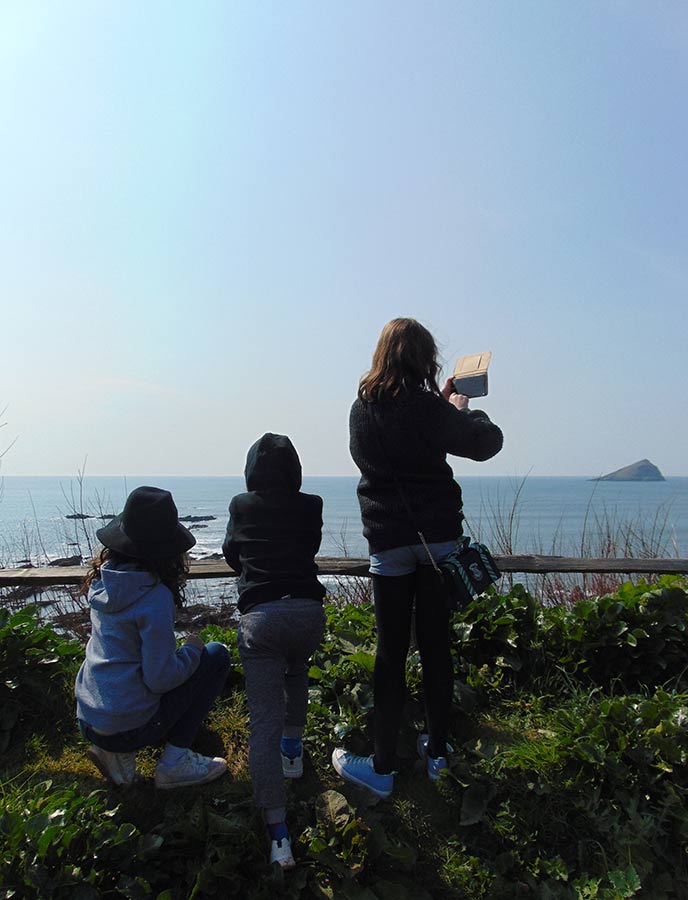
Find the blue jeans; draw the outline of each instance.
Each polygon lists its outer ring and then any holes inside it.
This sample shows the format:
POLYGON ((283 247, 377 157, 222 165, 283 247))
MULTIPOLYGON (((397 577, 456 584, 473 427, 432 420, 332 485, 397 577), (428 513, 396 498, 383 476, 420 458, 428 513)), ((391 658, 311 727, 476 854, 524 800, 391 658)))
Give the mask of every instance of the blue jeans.
MULTIPOLYGON (((426 549, 422 543, 411 545, 403 545, 370 555, 370 574, 393 577, 412 574, 419 565, 432 565, 426 549)), ((436 562, 443 559, 456 549, 457 539, 448 541, 428 543, 428 547, 433 557, 436 562)))
POLYGON ((86 722, 79 720, 79 728, 85 738, 102 749, 112 752, 132 752, 165 739, 174 746, 186 748, 191 745, 203 720, 212 707, 224 684, 231 664, 230 654, 223 644, 211 641, 203 649, 199 665, 189 679, 176 688, 162 695, 159 708, 153 717, 145 724, 129 731, 106 735, 94 731, 86 722))

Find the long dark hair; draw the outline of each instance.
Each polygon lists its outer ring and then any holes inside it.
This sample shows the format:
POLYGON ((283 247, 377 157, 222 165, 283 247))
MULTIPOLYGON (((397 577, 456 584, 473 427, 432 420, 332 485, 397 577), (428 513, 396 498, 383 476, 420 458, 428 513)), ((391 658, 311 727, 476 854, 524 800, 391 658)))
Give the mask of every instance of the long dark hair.
POLYGON ((439 363, 437 346, 430 332, 413 318, 398 318, 392 320, 384 326, 375 349, 370 371, 363 376, 359 384, 358 397, 371 402, 394 398, 415 388, 423 388, 439 394, 440 390, 437 381, 441 367, 439 363))
POLYGON ((101 569, 104 563, 108 561, 133 564, 140 570, 149 572, 153 577, 156 583, 162 583, 171 591, 175 605, 182 608, 185 598, 185 586, 188 578, 189 566, 188 556, 186 552, 170 558, 150 560, 133 558, 107 548, 102 549, 99 555, 89 561, 89 569, 79 590, 79 594, 86 595, 93 581, 100 578, 101 569))

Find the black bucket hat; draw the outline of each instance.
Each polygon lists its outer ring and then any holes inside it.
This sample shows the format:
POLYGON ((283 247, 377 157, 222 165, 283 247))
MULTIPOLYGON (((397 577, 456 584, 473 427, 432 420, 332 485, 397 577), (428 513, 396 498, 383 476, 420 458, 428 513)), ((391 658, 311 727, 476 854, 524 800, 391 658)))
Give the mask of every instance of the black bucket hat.
POLYGON ((170 492, 150 486, 142 486, 133 490, 127 498, 123 511, 108 524, 96 532, 98 538, 104 546, 114 551, 139 559, 164 559, 174 557, 191 548, 197 542, 192 533, 179 522, 177 508, 170 492))

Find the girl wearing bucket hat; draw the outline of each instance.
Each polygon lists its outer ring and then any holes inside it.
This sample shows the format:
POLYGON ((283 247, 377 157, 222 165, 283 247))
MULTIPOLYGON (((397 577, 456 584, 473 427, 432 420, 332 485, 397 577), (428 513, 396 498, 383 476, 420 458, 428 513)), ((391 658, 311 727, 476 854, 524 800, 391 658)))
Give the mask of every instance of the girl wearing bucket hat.
POLYGON ((96 533, 104 548, 92 565, 81 592, 88 594, 92 632, 76 682, 77 716, 81 733, 92 743, 87 755, 106 778, 118 785, 131 785, 136 779, 136 750, 166 739, 165 748, 156 768, 155 785, 163 789, 207 783, 222 775, 227 767, 225 759, 198 754, 189 749, 200 725, 223 687, 230 665, 230 654, 220 642, 205 644, 197 634, 189 636, 183 646, 177 649, 174 628, 174 605, 181 605, 188 567, 187 552, 195 543, 195 538, 178 520, 177 508, 169 491, 144 485, 131 492, 122 513, 96 533))

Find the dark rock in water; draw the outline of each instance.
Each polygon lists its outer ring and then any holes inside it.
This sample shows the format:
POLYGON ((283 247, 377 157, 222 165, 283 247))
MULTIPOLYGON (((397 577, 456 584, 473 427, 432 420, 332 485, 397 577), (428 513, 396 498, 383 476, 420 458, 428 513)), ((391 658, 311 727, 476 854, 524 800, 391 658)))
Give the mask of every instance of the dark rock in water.
POLYGON ((179 522, 203 522, 212 521, 216 519, 217 517, 210 515, 197 516, 193 515, 189 515, 187 516, 179 517, 179 522))
POLYGON ((208 560, 212 560, 217 561, 225 559, 222 554, 218 552, 214 552, 203 556, 204 557, 199 557, 205 561, 208 560))
POLYGON ((94 516, 89 515, 82 513, 76 513, 70 514, 65 515, 65 518, 75 520, 84 520, 94 518, 94 516))
POLYGON ((593 481, 617 481, 652 482, 664 481, 666 480, 657 466, 656 466, 647 459, 643 459, 635 463, 617 470, 599 478, 589 479, 593 481))
POLYGON ((16 561, 16 566, 18 567, 31 568, 35 567, 30 559, 25 559, 16 561))
POLYGON ((41 605, 36 603, 35 596, 41 592, 41 588, 36 586, 22 585, 13 587, 7 589, 3 589, 2 598, 4 604, 22 602, 33 598, 33 605, 41 605))
POLYGON ((208 524, 197 523, 199 524, 193 524, 189 526, 189 530, 194 530, 208 528, 208 524))
POLYGON ((102 514, 97 517, 101 520, 108 521, 113 519, 116 518, 116 514, 102 514))
POLYGON ((55 559, 48 563, 49 566, 54 567, 63 567, 80 566, 82 562, 81 554, 69 557, 55 559))

